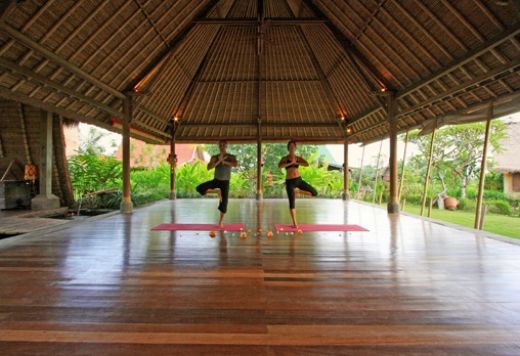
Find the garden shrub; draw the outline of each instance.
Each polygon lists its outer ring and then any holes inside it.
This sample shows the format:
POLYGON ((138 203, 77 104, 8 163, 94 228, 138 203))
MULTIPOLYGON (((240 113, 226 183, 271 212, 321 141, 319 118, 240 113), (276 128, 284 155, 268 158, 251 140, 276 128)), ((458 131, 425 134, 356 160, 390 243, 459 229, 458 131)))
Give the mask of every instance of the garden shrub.
POLYGON ((502 200, 498 200, 493 203, 494 204, 489 204, 489 212, 505 215, 512 215, 513 211, 512 207, 511 207, 507 201, 502 200))

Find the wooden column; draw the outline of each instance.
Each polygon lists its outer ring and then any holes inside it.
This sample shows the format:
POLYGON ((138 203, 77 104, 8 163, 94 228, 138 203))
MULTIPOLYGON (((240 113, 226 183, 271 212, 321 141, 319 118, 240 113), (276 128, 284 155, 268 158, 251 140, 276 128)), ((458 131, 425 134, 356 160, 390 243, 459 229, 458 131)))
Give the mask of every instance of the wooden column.
POLYGON ((36 197, 32 199, 31 205, 33 210, 41 210, 59 208, 60 204, 59 198, 52 193, 52 180, 53 158, 53 114, 49 112, 41 111, 40 132, 40 146, 39 169, 38 175, 39 179, 39 193, 36 197))
POLYGON ((493 115, 493 104, 491 103, 488 109, 486 125, 484 141, 484 146, 482 156, 481 167, 479 181, 479 186, 477 198, 477 203, 475 217, 474 228, 481 230, 482 226, 481 225, 482 205, 484 189, 485 177, 487 154, 489 139, 489 135, 491 122, 493 115))
POLYGON ((432 132, 430 146, 429 155, 426 174, 425 177, 425 182, 424 187, 421 204, 420 215, 421 216, 423 216, 424 211, 427 198, 428 186, 429 188, 430 173, 433 155, 434 145, 435 142, 436 126, 435 126, 432 132))
POLYGON ((262 139, 258 138, 257 143, 257 167, 256 188, 256 199, 258 200, 262 200, 263 196, 262 172, 262 145, 261 140, 262 139))
POLYGON ((376 168, 375 173, 375 180, 373 188, 373 196, 372 203, 375 203, 376 199, 377 191, 377 185, 379 178, 379 167, 383 140, 381 140, 380 143, 379 152, 377 158, 376 168))
POLYGON ((359 199, 360 197, 360 192, 362 181, 363 168, 365 152, 366 147, 367 146, 363 145, 361 159, 359 171, 358 183, 356 195, 356 199, 359 199))
POLYGON ((387 107, 389 126, 390 128, 389 133, 390 147, 389 164, 390 182, 389 186, 390 194, 387 206, 387 210, 389 214, 399 213, 398 181, 397 147, 397 130, 396 107, 395 94, 390 92, 387 97, 387 107))
POLYGON ((347 200, 350 199, 349 184, 350 186, 349 177, 349 168, 348 155, 349 157, 348 148, 348 139, 346 136, 344 139, 344 155, 343 176, 343 192, 342 196, 343 200, 347 200))
POLYGON ((170 142, 170 193, 169 197, 171 201, 176 199, 176 185, 175 187, 176 180, 175 182, 176 176, 176 145, 175 138, 173 135, 170 142))
POLYGON ((409 135, 409 131, 407 131, 405 136, 404 149, 402 164, 402 169, 401 176, 399 181, 398 198, 399 203, 401 200, 402 191, 404 183, 405 175, 406 158, 408 142, 409 135))
POLYGON ((171 129, 170 152, 169 160, 170 168, 170 193, 169 197, 171 201, 176 199, 176 168, 177 164, 176 151, 176 136, 177 122, 176 118, 171 121, 171 129))
POLYGON ((122 152, 123 164, 123 195, 121 205, 121 213, 132 213, 133 209, 133 205, 131 199, 130 176, 130 125, 133 117, 132 98, 131 96, 127 96, 123 101, 123 109, 124 113, 123 124, 122 152))

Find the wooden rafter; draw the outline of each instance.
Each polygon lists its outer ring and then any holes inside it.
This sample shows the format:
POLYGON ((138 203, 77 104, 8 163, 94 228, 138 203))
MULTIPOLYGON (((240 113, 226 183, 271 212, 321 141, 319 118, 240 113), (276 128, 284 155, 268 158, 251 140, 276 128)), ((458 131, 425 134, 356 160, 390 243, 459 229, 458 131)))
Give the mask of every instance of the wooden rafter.
MULTIPOLYGON (((133 43, 130 47, 125 50, 129 53, 132 53, 138 48, 140 44, 148 35, 154 31, 154 27, 149 27, 138 39, 134 39, 132 35, 139 33, 138 28, 134 28, 129 36, 128 36, 112 50, 115 51, 124 46, 124 44, 128 42, 133 43)), ((101 99, 104 103, 113 99, 109 96, 107 96, 103 99, 99 98, 105 93, 96 93, 96 99, 101 99)), ((101 67, 111 58, 107 56, 97 65, 93 72, 94 72, 101 67)), ((118 76, 116 75, 109 84, 114 87, 119 87, 121 83, 117 83, 118 76)), ((111 65, 115 67, 119 66, 123 61, 125 57, 121 56, 111 65)), ((108 80, 109 76, 114 73, 110 71, 106 71, 100 78, 102 80, 108 80)), ((87 96, 95 90, 95 86, 92 86, 85 92, 87 96)), ((160 21, 165 18, 166 18, 168 14, 167 11, 164 11, 158 21, 160 21)), ((88 84, 84 82, 78 85, 78 91, 84 84, 88 84)), ((150 46, 154 41, 149 41, 146 46, 150 46)), ((136 63, 135 66, 139 67, 142 63, 136 63)), ((160 11, 160 7, 158 6, 155 11, 160 11)), ((166 4, 161 2, 160 6, 163 4, 166 4)), ((150 54, 154 53, 150 50, 150 54)), ((126 81, 127 77, 123 80, 126 81)), ((138 13, 142 13, 139 10, 138 13)), ((125 92, 129 92, 127 89, 125 92)))
MULTIPOLYGON (((298 127, 315 128, 337 128, 338 126, 336 122, 315 122, 317 123, 309 122, 296 123, 294 122, 262 122, 262 127, 271 127, 275 128, 282 127, 294 127, 296 124, 298 127)), ((234 122, 232 123, 222 123, 217 125, 224 127, 255 127, 257 126, 256 122, 234 122)), ((208 125, 215 125, 215 123, 193 122, 194 123, 186 122, 181 125, 184 127, 190 127, 201 128, 208 127, 208 125)))
MULTIPOLYGON (((186 91, 180 103, 179 107, 174 110, 173 116, 177 117, 183 114, 187 106, 195 88, 202 75, 202 70, 205 66, 213 49, 219 38, 223 27, 219 28, 207 50, 194 75, 191 82, 186 91)), ((182 126, 186 123, 182 122, 182 126)))
POLYGON ((60 57, 41 45, 4 22, 0 22, 0 29, 6 32, 9 36, 18 41, 27 47, 36 51, 43 55, 57 64, 65 68, 71 72, 91 83, 100 89, 105 91, 121 99, 125 98, 123 94, 115 89, 103 83, 91 75, 87 73, 75 65, 60 57))
MULTIPOLYGON (((99 4, 93 12, 82 21, 80 25, 75 28, 63 41, 59 46, 54 49, 54 53, 58 53, 64 49, 69 44, 72 39, 76 37, 89 21, 97 16, 109 2, 109 0, 105 0, 105 1, 99 4)), ((85 46, 92 42, 93 35, 89 39, 85 40, 81 47, 68 58, 67 59, 70 63, 74 58, 75 56, 82 52, 85 46)), ((33 70, 37 73, 41 71, 49 64, 49 60, 45 57, 39 64, 35 66, 33 70)), ((63 69, 63 67, 58 67, 54 73, 50 77, 53 81, 57 76, 63 69)), ((37 87, 28 96, 35 96, 41 88, 37 87)), ((44 101, 48 100, 51 94, 50 93, 49 97, 43 99, 44 101)), ((28 55, 35 52, 29 51, 28 55)), ((64 15, 62 18, 63 19, 67 18, 64 15)), ((23 61, 19 64, 24 65, 23 61)), ((43 39, 38 42, 42 43, 43 39)), ((55 25, 53 28, 57 28, 55 25)), ((101 25, 100 28, 104 28, 101 25)), ((97 31, 93 33, 98 33, 97 31)), ((16 84, 18 85, 22 83, 16 84)))
MULTIPOLYGON (((177 47, 196 24, 195 21, 191 21, 188 26, 187 26, 181 31, 169 42, 167 47, 159 52, 145 67, 128 86, 126 90, 133 90, 136 84, 140 82, 144 78, 160 63, 167 57, 173 54, 177 47)), ((195 17, 195 19, 202 18, 206 16, 209 12, 218 2, 218 0, 209 0, 199 13, 195 17)))
MULTIPOLYGON (((302 37, 304 44, 311 59, 311 61, 320 78, 320 82, 328 100, 331 108, 335 108, 339 109, 341 113, 341 117, 337 117, 335 120, 343 135, 344 133, 344 123, 346 112, 347 112, 342 103, 338 99, 333 90, 331 85, 322 68, 314 52, 311 47, 304 31, 299 27, 300 36, 302 37)), ((337 115, 337 110, 333 110, 337 115)))
MULTIPOLYGON (((122 113, 111 107, 100 103, 75 91, 49 79, 45 76, 33 72, 29 69, 21 66, 15 63, 2 58, 0 58, 0 66, 25 77, 29 80, 33 80, 43 85, 75 98, 105 112, 110 115, 120 116, 122 113)), ((10 90, 14 91, 16 90, 12 89, 10 90)))
MULTIPOLYGON (((273 18, 271 19, 265 19, 263 23, 267 26, 294 26, 301 25, 320 24, 327 23, 328 20, 321 18, 306 18, 302 19, 288 18, 273 18)), ((238 19, 230 18, 222 19, 208 18, 204 19, 195 20, 194 23, 198 24, 211 25, 234 26, 248 26, 255 27, 259 24, 257 19, 238 19)))
POLYGON ((513 28, 506 31, 492 39, 487 41, 480 46, 468 52, 465 56, 458 59, 446 66, 429 77, 409 87, 398 92, 398 97, 401 97, 413 91, 423 87, 459 68, 490 50, 498 46, 514 37, 520 33, 520 28, 513 28))
MULTIPOLYGON (((330 21, 325 22, 325 23, 329 29, 334 35, 343 49, 346 51, 351 53, 356 59, 360 61, 366 70, 384 87, 391 90, 393 88, 389 81, 377 71, 377 70, 372 64, 357 48, 343 33, 338 27, 330 21)), ((329 20, 322 11, 313 1, 307 0, 301 0, 320 18, 329 20)))

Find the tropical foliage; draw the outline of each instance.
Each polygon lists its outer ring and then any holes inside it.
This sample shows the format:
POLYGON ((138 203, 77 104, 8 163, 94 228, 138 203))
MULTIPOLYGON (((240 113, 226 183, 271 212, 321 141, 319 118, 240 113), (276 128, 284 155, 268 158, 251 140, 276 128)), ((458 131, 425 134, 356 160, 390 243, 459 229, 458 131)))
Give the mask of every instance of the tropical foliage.
MULTIPOLYGON (((441 192, 459 198, 459 210, 474 211, 476 202, 477 180, 484 128, 483 123, 439 129, 437 133, 431 182, 427 196, 434 197, 441 192)), ((70 158, 70 168, 75 197, 81 204, 114 208, 119 207, 121 195, 121 162, 99 154, 96 145, 97 139, 93 133, 91 143, 85 147, 85 153, 70 158), (94 193, 109 190, 105 195, 94 193)), ((340 171, 328 171, 326 162, 318 154, 318 145, 302 145, 297 147, 297 154, 307 159, 311 166, 301 168, 302 177, 317 189, 321 197, 337 198, 341 196, 344 174, 340 171)), ((133 203, 137 205, 168 197, 170 168, 166 163, 152 169, 131 169, 133 203)), ((375 164, 351 171, 350 189, 353 197, 372 202, 386 202, 388 198, 388 183, 383 180, 386 157, 381 157, 378 168, 375 164)), ((230 196, 237 198, 253 198, 256 192, 256 145, 229 145, 228 151, 238 157, 240 165, 232 171, 230 196)), ((420 205, 422 197, 426 164, 425 157, 429 148, 429 136, 421 136, 411 133, 411 141, 417 144, 422 153, 412 157, 406 165, 406 182, 403 187, 401 201, 410 204, 420 205)), ((280 158, 287 154, 286 143, 276 144, 266 144, 262 146, 263 167, 262 174, 264 198, 285 197, 285 172, 277 167, 280 158)), ((484 200, 490 212, 514 216, 520 214, 518 201, 502 194, 503 183, 502 174, 490 172, 486 176, 484 200)), ((195 187, 203 181, 212 179, 214 172, 208 171, 205 163, 195 162, 181 165, 176 169, 176 193, 179 198, 199 197, 195 187)), ((500 151, 500 140, 505 136, 503 124, 497 121, 492 124, 490 143, 495 151, 500 151)), ((208 145, 204 148, 212 155, 219 151, 217 145, 208 145)), ((399 170, 401 175, 402 165, 400 161, 399 170)))

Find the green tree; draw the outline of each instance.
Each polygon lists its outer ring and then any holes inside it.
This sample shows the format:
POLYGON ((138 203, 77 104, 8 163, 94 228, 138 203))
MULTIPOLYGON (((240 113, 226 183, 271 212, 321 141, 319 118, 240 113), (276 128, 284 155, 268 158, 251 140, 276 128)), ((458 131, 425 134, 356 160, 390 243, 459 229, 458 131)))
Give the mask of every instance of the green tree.
MULTIPOLYGON (((101 155, 105 154, 105 148, 100 144, 100 140, 102 139, 105 134, 100 130, 95 127, 90 127, 87 135, 86 139, 81 142, 76 152, 80 155, 101 155)), ((114 144, 114 142, 111 143, 114 144)))
MULTIPOLYGON (((438 130, 436 134, 433 155, 432 172, 432 176, 440 182, 444 190, 447 190, 447 186, 458 185, 460 189, 460 197, 466 198, 466 189, 472 180, 478 177, 483 149, 483 144, 485 132, 485 122, 470 124, 449 126, 438 130)), ((421 152, 421 156, 416 156, 411 160, 410 165, 414 170, 419 172, 424 178, 426 167, 426 162, 429 152, 431 135, 420 136, 415 132, 410 134, 410 141, 416 143, 421 152)), ((495 152, 500 152, 502 149, 500 142, 507 137, 505 124, 498 120, 494 120, 491 125, 489 141, 491 146, 495 152)), ((492 161, 490 158, 489 162, 491 165, 492 161)))

